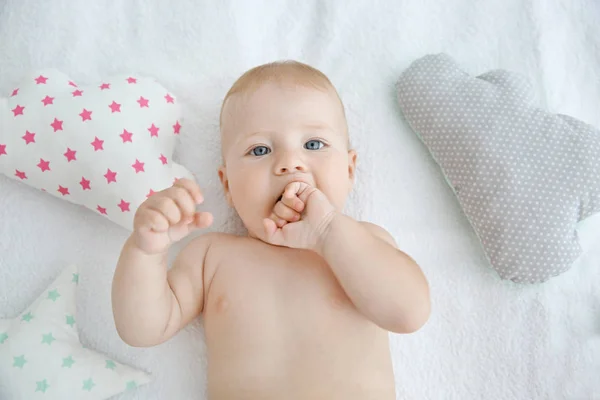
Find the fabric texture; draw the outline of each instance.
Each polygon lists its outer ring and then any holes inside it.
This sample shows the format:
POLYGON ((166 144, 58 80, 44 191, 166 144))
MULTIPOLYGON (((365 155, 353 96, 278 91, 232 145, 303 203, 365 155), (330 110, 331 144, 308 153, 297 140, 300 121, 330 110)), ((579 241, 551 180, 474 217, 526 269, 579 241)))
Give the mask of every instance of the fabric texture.
POLYGON ((103 400, 125 391, 133 391, 140 385, 148 383, 150 379, 147 373, 133 369, 97 352, 82 346, 79 340, 75 300, 79 276, 77 267, 73 265, 64 269, 54 282, 45 289, 33 303, 14 319, 0 320, 0 399, 31 400, 36 399, 59 400, 71 399, 86 400, 103 400))
POLYGON ((150 195, 171 185, 176 178, 193 177, 185 168, 173 162, 172 156, 177 137, 181 129, 181 108, 172 94, 152 79, 130 75, 116 76, 91 86, 80 87, 60 71, 42 70, 32 74, 11 90, 8 99, 0 99, 0 171, 9 177, 76 204, 81 204, 127 229, 132 229, 133 216, 138 206, 150 195))
POLYGON ((463 70, 446 53, 426 56, 414 62, 401 76, 396 85, 400 107, 404 116, 426 145, 441 168, 478 236, 492 265, 502 278, 522 283, 543 282, 568 270, 581 253, 576 231, 577 224, 600 210, 600 131, 574 118, 541 110, 535 101, 532 88, 522 76, 499 69, 473 78, 463 70))

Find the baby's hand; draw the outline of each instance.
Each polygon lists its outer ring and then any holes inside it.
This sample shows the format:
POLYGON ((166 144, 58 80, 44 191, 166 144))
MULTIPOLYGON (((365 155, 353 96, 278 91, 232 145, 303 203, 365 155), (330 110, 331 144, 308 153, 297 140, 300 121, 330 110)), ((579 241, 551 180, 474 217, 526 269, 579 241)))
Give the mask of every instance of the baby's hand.
POLYGON ((321 191, 303 182, 293 182, 287 185, 281 199, 276 204, 271 215, 263 221, 265 232, 264 241, 271 244, 293 248, 314 249, 336 212, 335 208, 321 191))
POLYGON ((213 218, 212 214, 207 212, 196 212, 196 205, 203 202, 203 196, 199 186, 193 181, 186 179, 180 179, 171 187, 160 192, 154 194, 139 207, 134 218, 134 235, 135 244, 144 252, 148 254, 156 254, 166 252, 171 244, 182 239, 195 229, 208 227, 212 224, 213 218))

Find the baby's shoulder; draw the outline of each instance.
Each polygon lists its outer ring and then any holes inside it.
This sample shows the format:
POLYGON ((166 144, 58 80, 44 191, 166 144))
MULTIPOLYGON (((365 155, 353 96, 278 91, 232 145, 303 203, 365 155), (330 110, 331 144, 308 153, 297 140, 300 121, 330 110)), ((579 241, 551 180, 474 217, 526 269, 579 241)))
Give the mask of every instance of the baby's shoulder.
POLYGON ((226 246, 232 245, 236 240, 236 236, 231 234, 220 232, 209 232, 200 235, 196 237, 189 242, 188 247, 197 248, 205 248, 208 250, 215 250, 221 247, 226 246))
POLYGON ((206 249, 207 256, 213 258, 218 255, 223 256, 234 254, 241 251, 243 249, 253 245, 254 240, 250 238, 222 232, 210 232, 201 235, 193 239, 188 246, 197 249, 206 249))
POLYGON ((179 253, 179 258, 196 260, 205 258, 209 252, 215 248, 220 247, 229 239, 227 234, 216 232, 208 232, 195 237, 185 244, 179 253))

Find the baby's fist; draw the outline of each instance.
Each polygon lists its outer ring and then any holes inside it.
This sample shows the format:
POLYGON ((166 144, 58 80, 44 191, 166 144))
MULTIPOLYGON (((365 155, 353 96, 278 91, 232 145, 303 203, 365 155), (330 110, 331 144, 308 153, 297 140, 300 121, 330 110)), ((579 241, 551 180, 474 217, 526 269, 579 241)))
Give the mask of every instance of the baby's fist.
POLYGON ((294 181, 287 185, 281 198, 276 204, 270 216, 263 220, 264 234, 264 241, 271 244, 293 248, 314 249, 336 213, 336 209, 330 202, 323 192, 312 186, 303 182, 294 181))
POLYGON ((193 181, 186 179, 180 179, 172 187, 156 193, 149 197, 138 209, 134 218, 134 237, 136 245, 147 254, 156 254, 166 252, 171 244, 180 240, 196 229, 211 226, 213 219, 212 213, 204 212, 196 212, 196 205, 203 203, 203 196, 199 186, 193 181))

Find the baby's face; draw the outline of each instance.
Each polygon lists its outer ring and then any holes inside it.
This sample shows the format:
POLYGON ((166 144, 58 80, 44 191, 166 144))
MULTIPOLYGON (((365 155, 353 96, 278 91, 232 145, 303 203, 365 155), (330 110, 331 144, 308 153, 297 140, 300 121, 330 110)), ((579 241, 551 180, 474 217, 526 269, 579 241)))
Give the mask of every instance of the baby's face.
POLYGON ((220 168, 219 173, 229 204, 235 208, 252 237, 259 237, 263 229, 263 219, 268 218, 287 184, 297 180, 314 186, 323 192, 338 210, 343 210, 347 196, 352 187, 356 158, 354 151, 349 150, 345 119, 341 104, 335 93, 302 87, 284 87, 267 82, 250 95, 235 95, 228 100, 223 113, 222 128, 224 166, 220 168))

